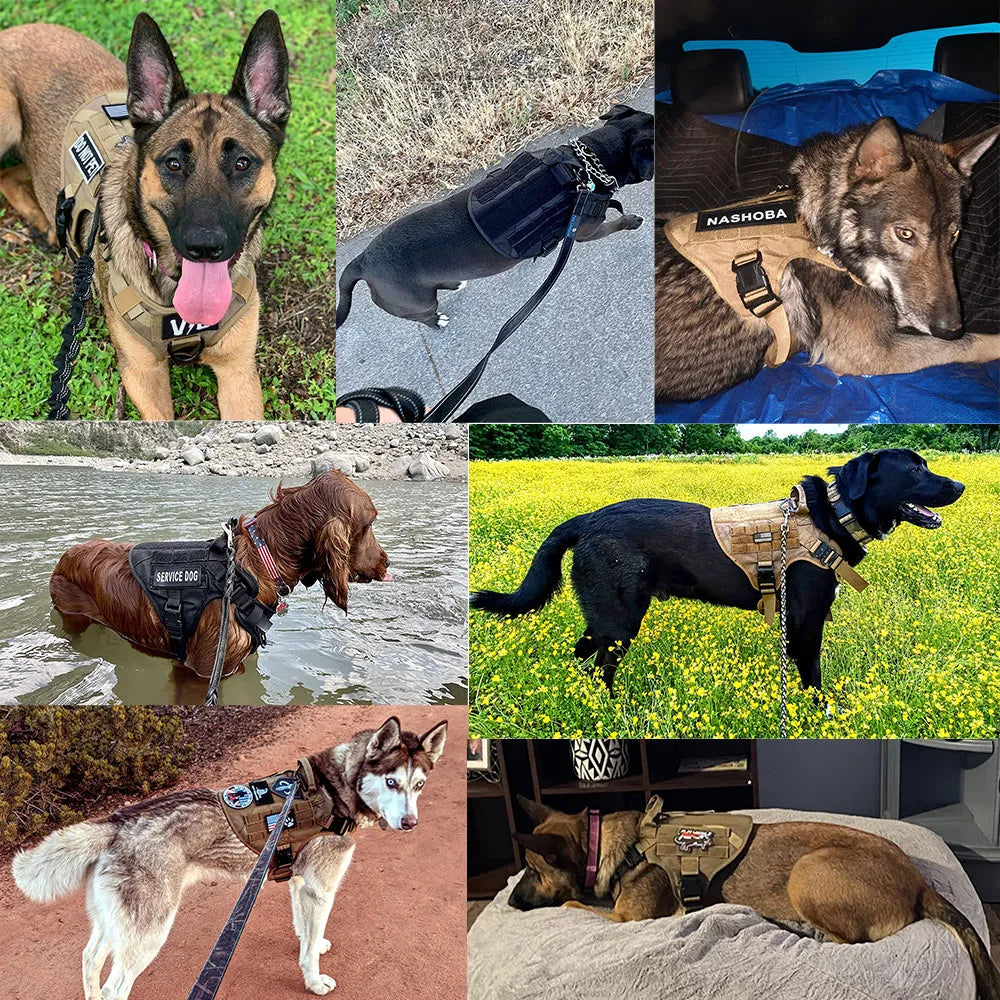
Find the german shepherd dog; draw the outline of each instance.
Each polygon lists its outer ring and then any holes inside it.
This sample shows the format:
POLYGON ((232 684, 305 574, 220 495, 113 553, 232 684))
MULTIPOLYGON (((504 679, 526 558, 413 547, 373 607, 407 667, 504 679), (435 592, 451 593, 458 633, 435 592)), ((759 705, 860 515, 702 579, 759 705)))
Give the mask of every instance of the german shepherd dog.
MULTIPOLYGON (((326 596, 346 613, 348 605, 348 589, 351 582, 391 581, 389 558, 374 534, 373 526, 378 512, 369 494, 338 471, 330 471, 300 487, 278 487, 273 501, 255 514, 257 532, 263 540, 283 583, 291 589, 300 583, 307 587, 319 582, 326 596)), ((174 657, 169 636, 155 608, 130 569, 129 556, 132 544, 95 539, 72 546, 59 559, 50 578, 50 595, 66 630, 79 634, 94 624, 108 626, 129 641, 133 647, 151 656, 174 657)), ((201 678, 211 676, 221 620, 221 601, 213 600, 205 606, 193 635, 187 638, 185 665, 201 678)), ((247 518, 241 518, 234 534, 236 562, 258 581, 257 601, 275 609, 280 601, 278 584, 244 524, 247 518)), ((234 612, 230 618, 222 677, 236 673, 256 647, 234 612)))
MULTIPOLYGON (((126 65, 89 39, 58 25, 30 24, 0 31, 0 154, 16 149, 22 163, 0 173, 0 191, 26 222, 55 246, 55 217, 66 128, 79 107, 102 94, 128 90, 127 108, 134 135, 107 161, 100 190, 102 223, 113 262, 132 288, 154 304, 171 305, 186 323, 209 327, 221 321, 233 296, 233 279, 252 276, 261 251, 262 224, 275 189, 275 161, 282 144, 289 115, 288 59, 277 15, 271 10, 262 15, 249 34, 228 95, 189 93, 170 48, 155 21, 143 12, 136 17, 126 65)), ((240 319, 214 343, 205 347, 199 358, 216 373, 221 419, 259 419, 263 414, 261 387, 254 360, 259 324, 259 299, 255 288, 240 319)), ((168 357, 130 329, 108 304, 108 271, 101 254, 96 252, 96 277, 124 386, 143 419, 173 419, 168 357)))
MULTIPOLYGON (((800 150, 791 167, 798 213, 817 246, 825 249, 863 283, 860 287, 848 275, 809 261, 793 261, 785 270, 780 290, 792 335, 792 352, 807 350, 811 363, 822 363, 838 374, 866 375, 903 373, 952 362, 986 362, 1000 358, 1000 337, 964 332, 952 258, 974 165, 1000 134, 1000 127, 942 145, 915 133, 901 131, 891 118, 881 118, 873 124, 815 138, 800 150)), ((656 400, 699 400, 750 378, 761 369, 773 335, 768 324, 745 313, 739 315, 715 292, 709 278, 667 244, 656 265, 656 400)))
MULTIPOLYGON (((755 611, 761 595, 715 540, 708 506, 672 500, 640 499, 620 502, 573 518, 556 527, 540 547, 523 582, 514 594, 482 591, 471 594, 470 606, 507 618, 539 611, 561 587, 561 559, 567 549, 574 549, 572 579, 587 627, 574 652, 581 661, 593 657, 611 694, 618 665, 638 633, 652 599, 679 597, 755 611)), ((923 457, 905 448, 865 453, 829 470, 841 497, 870 537, 882 540, 903 521, 928 529, 940 528, 943 519, 931 508, 953 504, 964 492, 964 484, 930 472, 923 457)), ((801 560, 788 566, 787 616, 788 653, 799 669, 803 687, 821 687, 820 654, 824 625, 839 588, 835 572, 801 560)), ((801 483, 814 525, 838 545, 852 567, 864 558, 865 550, 838 520, 821 476, 806 476, 801 483)))
MULTIPOLYGON (((751 907, 769 921, 810 924, 835 943, 848 944, 879 941, 922 919, 936 919, 954 931, 968 951, 973 967, 980 1000, 1000 1000, 1000 976, 987 948, 967 917, 926 882, 907 855, 896 845, 880 836, 846 826, 814 822, 783 822, 772 824, 755 824, 748 848, 733 866, 714 879, 705 898, 706 904, 725 903, 751 907)), ((515 834, 526 849, 526 867, 508 902, 519 910, 562 905, 591 911, 618 923, 683 914, 681 889, 664 868, 642 861, 616 881, 613 876, 629 848, 637 842, 641 815, 637 810, 601 816, 599 857, 594 893, 598 899, 614 899, 614 909, 593 908, 582 903, 588 852, 588 809, 572 816, 517 796, 535 826, 532 834, 515 834)))
MULTIPOLYGON (((373 302, 389 314, 433 327, 446 327, 450 317, 440 312, 437 298, 439 290, 457 290, 470 280, 492 276, 513 268, 519 262, 499 254, 478 231, 467 211, 468 187, 437 203, 424 207, 387 226, 344 270, 340 279, 336 321, 339 328, 346 321, 351 307, 354 286, 360 281, 367 281, 373 302)), ((581 136, 581 141, 621 185, 633 184, 653 178, 653 115, 617 104, 601 118, 606 124, 581 136)), ((583 223, 576 237, 577 243, 597 240, 618 231, 638 229, 643 219, 626 213, 610 221, 583 223)))
MULTIPOLYGON (((35 902, 51 902, 85 887, 93 932, 83 954, 84 1000, 126 1000, 136 979, 154 959, 167 938, 185 887, 200 878, 246 880, 257 858, 234 833, 213 790, 193 788, 132 804, 102 819, 78 823, 52 833, 33 849, 17 853, 13 861, 13 877, 20 890, 35 902), (113 963, 102 990, 100 977, 109 955, 113 963)), ((377 824, 396 830, 412 831, 418 823, 417 799, 445 746, 448 722, 442 721, 422 735, 403 730, 397 717, 391 717, 377 730, 359 731, 347 742, 309 756, 315 774, 339 799, 360 828, 377 824)), ((324 996, 336 987, 335 979, 319 971, 319 957, 332 947, 323 934, 339 885, 351 861, 356 843, 350 836, 323 835, 308 842, 294 862, 290 888, 293 924, 300 943, 299 963, 307 991, 324 996)))

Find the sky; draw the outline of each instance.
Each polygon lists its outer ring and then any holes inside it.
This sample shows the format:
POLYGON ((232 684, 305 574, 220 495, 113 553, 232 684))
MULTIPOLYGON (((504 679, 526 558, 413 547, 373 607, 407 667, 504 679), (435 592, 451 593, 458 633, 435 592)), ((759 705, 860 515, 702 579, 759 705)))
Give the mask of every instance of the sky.
POLYGON ((803 424, 737 424, 736 428, 741 437, 745 440, 764 435, 768 429, 773 430, 777 437, 782 438, 793 434, 798 435, 811 429, 824 434, 833 434, 843 432, 848 428, 849 424, 803 424))

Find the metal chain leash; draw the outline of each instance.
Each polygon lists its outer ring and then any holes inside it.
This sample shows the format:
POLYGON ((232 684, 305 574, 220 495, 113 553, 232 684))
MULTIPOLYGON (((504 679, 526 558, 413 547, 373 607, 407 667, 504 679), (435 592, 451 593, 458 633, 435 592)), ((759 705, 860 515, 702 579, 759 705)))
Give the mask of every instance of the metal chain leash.
POLYGON ((781 703, 780 738, 787 739, 787 706, 788 684, 787 649, 788 638, 787 633, 787 599, 786 576, 787 542, 789 520, 792 510, 791 501, 786 501, 783 505, 784 516, 781 531, 780 568, 779 584, 780 590, 780 621, 781 641, 780 659, 781 681, 781 703))
POLYGON ((233 518, 223 526, 227 539, 227 568, 221 610, 218 643, 205 702, 205 706, 216 706, 218 699, 218 688, 221 680, 227 647, 231 604, 235 575, 235 550, 234 535, 237 519, 233 518))
POLYGON ((616 179, 608 173, 594 153, 577 139, 575 139, 569 144, 581 161, 588 184, 593 185, 592 177, 597 179, 614 194, 620 188, 616 179))

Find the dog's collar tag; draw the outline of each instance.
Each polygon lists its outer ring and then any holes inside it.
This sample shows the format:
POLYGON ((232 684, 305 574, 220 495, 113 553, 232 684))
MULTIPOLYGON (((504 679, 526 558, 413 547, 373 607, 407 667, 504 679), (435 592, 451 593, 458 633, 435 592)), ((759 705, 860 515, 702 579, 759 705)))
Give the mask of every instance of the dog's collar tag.
POLYGON ((84 131, 72 144, 69 151, 72 158, 87 183, 93 180, 105 166, 105 162, 94 140, 88 131, 84 131))

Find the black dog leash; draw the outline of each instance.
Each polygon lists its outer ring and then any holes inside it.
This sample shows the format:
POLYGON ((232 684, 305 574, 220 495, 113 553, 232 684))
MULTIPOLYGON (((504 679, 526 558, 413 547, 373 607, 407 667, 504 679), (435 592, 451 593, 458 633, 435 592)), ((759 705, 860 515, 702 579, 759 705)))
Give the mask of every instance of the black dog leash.
POLYGON ((238 522, 238 518, 233 518, 225 524, 224 528, 227 538, 227 568, 223 594, 217 647, 205 702, 205 706, 216 706, 218 699, 218 688, 221 680, 228 641, 231 605, 235 574, 235 548, 234 535, 238 522))
POLYGON ((246 884, 231 913, 228 922, 221 933, 189 995, 188 1000, 214 1000, 266 875, 292 805, 300 786, 300 780, 298 774, 290 779, 291 785, 281 810, 246 884))
POLYGON ((92 284, 95 266, 93 258, 93 250, 100 227, 101 208, 99 199, 94 211, 92 224, 85 249, 75 263, 73 277, 73 290, 70 306, 70 318, 61 331, 62 343, 54 361, 55 371, 51 379, 47 420, 65 420, 69 418, 68 402, 69 396, 69 382, 74 370, 80 349, 79 333, 86 327, 86 307, 92 296, 92 284))
MULTIPOLYGON (((558 256, 549 274, 531 297, 502 326, 493 344, 475 367, 423 417, 423 422, 445 422, 451 419, 456 411, 465 401, 480 381, 492 356, 523 323, 547 295, 565 267, 575 242, 575 237, 581 222, 597 209, 603 214, 609 203, 606 196, 598 195, 586 188, 580 188, 558 256)), ((617 207, 617 203, 611 202, 612 207, 617 207)))

